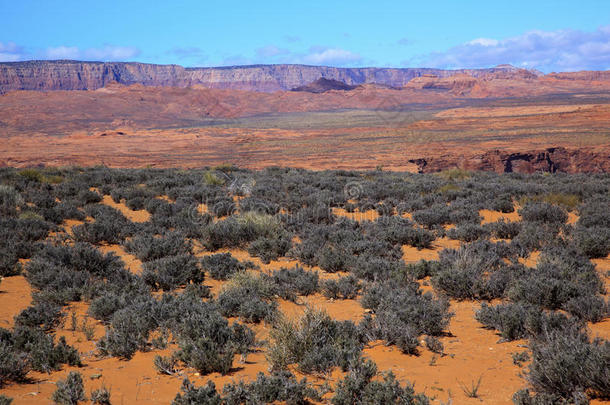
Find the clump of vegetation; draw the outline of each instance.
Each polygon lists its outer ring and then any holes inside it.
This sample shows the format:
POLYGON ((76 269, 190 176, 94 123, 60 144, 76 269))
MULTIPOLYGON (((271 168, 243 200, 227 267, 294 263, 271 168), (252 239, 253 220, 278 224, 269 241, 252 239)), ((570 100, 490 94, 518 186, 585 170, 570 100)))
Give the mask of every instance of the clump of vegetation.
POLYGON ((416 283, 410 283, 402 286, 391 282, 371 284, 365 291, 361 301, 362 306, 371 310, 375 313, 375 317, 367 316, 363 322, 363 326, 370 337, 384 340, 390 344, 394 344, 406 353, 415 354, 419 345, 418 337, 422 334, 437 336, 442 334, 448 324, 452 314, 449 310, 449 302, 443 299, 434 299, 430 293, 423 294, 416 283))
POLYGON ((125 247, 128 252, 134 254, 140 260, 144 262, 161 259, 165 257, 172 256, 184 255, 192 253, 192 242, 186 239, 184 234, 177 232, 168 232, 160 237, 156 237, 148 234, 138 235, 125 242, 125 247))
POLYGON ((322 286, 322 291, 325 297, 332 299, 355 299, 361 289, 361 284, 358 278, 353 275, 349 275, 335 279, 331 279, 323 281, 322 286))
POLYGON ((302 317, 295 322, 282 318, 275 322, 270 333, 271 340, 268 351, 267 358, 274 370, 285 370, 289 365, 296 364, 303 373, 324 373, 330 371, 332 367, 339 366, 345 370, 351 361, 359 356, 365 340, 362 334, 356 325, 349 321, 335 321, 324 312, 308 308, 302 317))
POLYGON ((70 372, 65 380, 61 380, 57 382, 57 390, 53 393, 52 398, 55 403, 63 405, 76 405, 81 401, 85 401, 86 397, 82 377, 80 373, 76 372, 70 372))
POLYGON ((277 304, 274 300, 275 292, 274 286, 270 282, 268 278, 247 273, 235 273, 219 294, 216 302, 221 313, 226 317, 236 316, 247 322, 252 322, 257 323, 263 320, 271 321, 275 317, 277 309, 277 304))
POLYGON ((180 286, 183 286, 191 282, 196 284, 204 281, 204 274, 199 265, 199 263, 195 256, 188 254, 165 257, 144 263, 142 274, 143 281, 154 289, 161 289, 164 291, 170 291, 180 286))
POLYGON ((203 257, 201 260, 201 267, 209 273, 211 278, 217 280, 225 280, 229 278, 233 275, 255 267, 252 262, 241 262, 232 256, 231 253, 219 253, 203 257))
POLYGON ((275 287, 276 294, 285 299, 295 301, 297 295, 307 296, 315 293, 318 289, 319 276, 317 272, 304 270, 302 267, 297 266, 291 269, 283 268, 273 272, 271 276, 271 282, 275 287))
POLYGON ((384 374, 382 380, 373 378, 378 375, 375 363, 369 360, 358 358, 352 361, 349 366, 348 373, 343 380, 339 381, 335 394, 331 399, 331 404, 336 405, 369 404, 380 404, 396 403, 412 405, 428 405, 431 401, 423 394, 419 394, 415 393, 413 386, 408 383, 403 387, 399 383, 391 372, 384 374))
MULTIPOLYGON (((175 402, 230 403, 280 401, 299 403, 316 399, 311 385, 297 380, 284 370, 294 366, 305 372, 325 373, 338 366, 351 373, 333 399, 334 403, 425 403, 426 399, 397 384, 390 376, 380 377, 359 359, 364 342, 379 338, 407 353, 416 353, 422 343, 437 356, 445 355, 441 339, 451 315, 445 296, 462 300, 502 300, 498 305, 483 303, 475 318, 507 340, 527 339, 532 361, 526 367, 530 390, 515 394, 515 403, 586 403, 589 397, 607 397, 607 340, 591 339, 586 332, 586 323, 606 320, 610 312, 602 281, 590 258, 605 257, 610 251, 609 183, 607 175, 502 175, 455 170, 435 175, 416 175, 390 172, 312 171, 279 167, 254 172, 226 166, 208 170, 93 168, 29 169, 0 168, 0 278, 23 273, 33 289, 32 304, 16 316, 13 331, 0 330, 0 385, 25 380, 30 370, 49 372, 81 362, 75 349, 53 335, 63 320, 66 303, 87 301, 90 315, 106 325, 106 332, 97 342, 100 354, 129 359, 139 350, 168 347, 170 339, 178 344, 178 350, 154 361, 160 372, 179 374, 187 366, 203 373, 231 371, 236 354, 246 357, 256 343, 253 331, 240 322, 230 324, 225 317, 237 317, 248 322, 271 322, 274 326, 268 354, 276 372, 251 383, 231 383, 220 393, 212 386, 185 388, 175 402), (330 299, 359 299, 369 313, 359 324, 334 321, 324 314, 312 313, 293 323, 279 319, 276 301, 310 294, 320 290, 330 299), (331 281, 319 281, 317 273, 298 267, 267 273, 248 272, 254 265, 214 251, 223 248, 243 248, 266 263, 286 256, 305 265, 348 274, 331 281), (438 260, 405 264, 403 247, 430 248, 436 238, 447 236, 464 242, 460 248, 441 251, 438 260), (120 244, 144 263, 142 274, 131 274, 115 254, 103 254, 93 245, 120 244), (148 222, 132 223, 119 211, 104 204, 101 195, 109 195, 133 209, 145 209, 152 215, 148 222), (513 212, 517 201, 523 221, 481 224, 480 209, 513 212), (373 221, 356 221, 332 214, 338 206, 350 211, 376 210, 380 217, 373 221), (229 280, 215 299, 203 283, 205 271, 214 279, 229 280), (537 250, 541 253, 535 267, 526 267, 520 262, 537 250), (201 245, 213 254, 200 260, 193 255, 193 247, 201 245), (66 232, 64 221, 69 218, 86 222, 66 232), (417 281, 434 286, 435 294, 423 294, 417 281), (578 214, 578 222, 567 225, 568 211, 578 214), (200 212, 204 201, 209 212, 200 212)), ((75 328, 95 340, 94 332, 76 321, 75 328)), ((108 394, 90 395, 93 402, 107 403, 108 394)))

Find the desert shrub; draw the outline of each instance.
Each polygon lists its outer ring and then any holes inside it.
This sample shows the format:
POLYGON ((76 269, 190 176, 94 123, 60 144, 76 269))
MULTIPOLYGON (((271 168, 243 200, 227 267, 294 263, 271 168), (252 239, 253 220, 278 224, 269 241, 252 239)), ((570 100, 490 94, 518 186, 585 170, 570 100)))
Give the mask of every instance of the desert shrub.
POLYGON ((6 185, 0 184, 0 213, 4 216, 15 216, 17 213, 17 208, 23 204, 23 200, 19 192, 12 187, 6 185))
POLYGON ((603 200, 601 201, 592 199, 592 201, 586 201, 580 209, 579 212, 579 218, 576 224, 580 227, 588 228, 599 227, 610 228, 610 217, 607 212, 608 210, 608 200, 603 200))
POLYGON ((102 293, 91 301, 89 306, 88 313, 93 317, 104 322, 109 322, 116 311, 127 306, 128 298, 123 294, 112 291, 108 291, 102 293))
POLYGON ((275 293, 285 299, 294 301, 297 295, 301 295, 306 296, 315 293, 318 289, 318 285, 319 277, 317 272, 304 270, 301 266, 297 266, 291 269, 283 268, 277 271, 274 271, 271 276, 271 281, 274 285, 275 293))
POLYGON ((404 272, 405 265, 402 260, 389 260, 384 258, 380 258, 376 256, 372 256, 362 255, 364 256, 359 256, 353 260, 348 269, 352 273, 359 278, 372 281, 388 279, 392 275, 404 272))
POLYGON ((336 405, 373 404, 379 405, 389 404, 426 405, 430 403, 429 399, 423 394, 416 394, 411 384, 407 383, 403 388, 399 383, 391 372, 384 374, 382 380, 378 379, 374 379, 377 375, 377 367, 373 361, 359 358, 353 361, 350 365, 348 373, 343 379, 338 382, 335 394, 331 399, 331 404, 336 405))
POLYGON ((29 258, 40 248, 41 244, 36 242, 47 237, 51 227, 47 222, 37 218, 27 218, 21 217, 17 219, 13 218, 4 218, 0 219, 0 231, 4 235, 0 242, 0 276, 10 276, 19 274, 23 268, 17 260, 29 258))
POLYGON ((432 283, 435 289, 442 291, 451 297, 458 299, 490 299, 502 297, 513 278, 517 277, 525 271, 523 266, 517 265, 508 266, 503 260, 503 256, 509 254, 508 247, 504 244, 496 244, 486 241, 465 245, 456 250, 448 249, 441 251, 439 261, 439 268, 432 278, 432 283))
POLYGON ((155 260, 169 256, 183 255, 192 253, 192 242, 187 239, 181 232, 168 232, 160 237, 156 237, 151 235, 138 235, 125 242, 124 246, 128 252, 133 254, 140 260, 144 262, 155 260))
POLYGON ((253 256, 260 258, 263 263, 267 264, 272 260, 276 260, 280 257, 285 256, 292 246, 292 238, 288 233, 282 232, 279 236, 270 238, 268 237, 262 237, 255 240, 248 246, 248 253, 253 256))
MULTIPOLYGON (((33 370, 41 372, 49 372, 59 370, 61 364, 68 364, 72 366, 81 366, 81 361, 77 350, 71 346, 67 345, 64 336, 60 337, 59 342, 54 345, 53 338, 40 332, 30 332, 30 337, 34 338, 25 344, 24 348, 28 353, 29 362, 33 370)), ((22 338, 28 336, 21 330, 19 337, 22 338)))
POLYGON ((110 390, 103 386, 101 388, 97 389, 91 391, 91 395, 90 400, 93 405, 111 405, 111 395, 110 390))
POLYGON ((431 228, 435 225, 443 225, 451 223, 451 212, 449 208, 444 204, 440 205, 435 205, 426 209, 420 210, 413 212, 413 219, 420 224, 427 228, 431 228))
POLYGON ((201 405, 222 405, 222 400, 216 389, 215 384, 209 380, 205 386, 196 388, 186 377, 183 381, 181 389, 181 393, 178 393, 172 402, 172 405, 190 405, 194 404, 201 405))
POLYGON ((282 318, 275 322, 270 333, 271 341, 269 345, 267 358, 274 370, 285 370, 288 365, 297 364, 300 370, 305 373, 320 372, 327 372, 333 367, 338 366, 346 369, 350 361, 359 356, 365 339, 356 326, 351 321, 335 321, 324 312, 308 308, 302 317, 295 322, 282 318))
POLYGON ((480 309, 476 312, 475 317, 482 324, 491 329, 495 329, 500 331, 502 337, 507 340, 513 340, 523 338, 527 336, 527 332, 525 323, 525 319, 527 315, 527 308, 521 305, 509 303, 510 304, 501 304, 494 306, 490 306, 485 303, 483 303, 480 309))
POLYGON ((487 237, 489 233, 486 227, 477 224, 469 223, 463 223, 447 231, 448 238, 459 240, 465 242, 470 242, 475 241, 483 237, 487 237))
POLYGON ((14 346, 9 342, 0 340, 0 388, 4 386, 8 381, 20 382, 24 381, 29 370, 29 366, 27 356, 25 353, 15 350, 14 346))
POLYGON ((560 313, 542 311, 538 308, 518 303, 507 303, 490 306, 483 302, 481 308, 475 313, 475 318, 487 328, 498 330, 503 338, 509 341, 524 338, 536 338, 544 336, 554 330, 563 332, 573 330, 577 330, 582 327, 582 323, 572 318, 570 318, 560 313))
MULTIPOLYGON (((314 257, 317 255, 317 263, 322 269, 328 272, 335 272, 343 270, 346 268, 347 263, 350 259, 349 255, 344 251, 328 246, 323 247, 319 252, 313 246, 308 249, 301 248, 299 252, 301 257, 309 254, 314 257)), ((307 264, 314 264, 315 262, 311 260, 303 260, 307 264)))
POLYGON ((116 311, 113 315, 110 324, 106 330, 105 336, 100 339, 97 343, 97 347, 102 355, 110 355, 121 358, 130 359, 138 349, 142 350, 147 348, 150 332, 158 326, 155 316, 156 315, 154 299, 148 298, 134 303, 126 307, 116 311))
POLYGON ((393 278, 398 278, 398 281, 406 281, 405 278, 420 280, 434 275, 440 268, 440 263, 437 261, 430 261, 421 259, 417 262, 407 264, 405 268, 405 272, 401 274, 402 273, 395 274, 393 278), (401 275, 404 274, 404 277, 401 275))
POLYGON ((563 398, 558 394, 538 393, 532 394, 529 389, 522 389, 515 393, 512 398, 513 404, 518 405, 545 405, 549 404, 556 405, 586 405, 590 403, 588 397, 582 392, 575 392, 571 398, 567 399, 563 398))
POLYGON ((82 377, 80 373, 76 372, 70 372, 65 380, 59 380, 57 383, 57 388, 52 395, 52 399, 55 403, 63 405, 76 405, 81 401, 85 401, 86 399, 82 377))
POLYGON ((236 205, 231 197, 219 197, 214 200, 209 202, 208 207, 209 212, 218 217, 223 217, 232 215, 236 210, 236 205))
POLYGON ((94 244, 102 242, 120 244, 127 237, 132 235, 134 231, 134 224, 125 217, 117 210, 109 206, 98 204, 93 204, 85 207, 85 212, 89 215, 94 218, 95 222, 88 222, 73 228, 74 238, 78 241, 88 242, 94 244))
POLYGON ((11 405, 13 401, 13 399, 2 394, 0 394, 0 405, 11 405))
POLYGON ((512 239, 517 236, 520 232, 522 227, 520 222, 516 221, 508 221, 501 217, 498 221, 487 224, 486 226, 490 231, 493 236, 500 239, 512 239))
POLYGON ((153 364, 155 369, 161 374, 172 375, 176 373, 177 359, 173 356, 164 356, 156 355, 153 360, 153 364))
POLYGON ((427 348, 431 351, 438 354, 443 354, 444 352, 444 346, 440 339, 434 336, 426 336, 424 340, 425 343, 427 348))
POLYGON ((595 227, 585 228, 577 227, 573 235, 576 246, 587 256, 591 258, 599 258, 606 257, 610 252, 610 227, 603 227, 593 226, 595 227))
POLYGON ((240 247, 261 237, 272 237, 277 234, 280 228, 279 221, 274 217, 267 215, 263 215, 251 212, 247 212, 238 216, 232 216, 224 220, 218 221, 205 228, 205 234, 202 242, 207 249, 213 251, 223 247, 240 247))
POLYGON ((291 373, 287 371, 280 371, 267 376, 259 372, 255 381, 248 384, 242 382, 226 384, 223 389, 224 401, 227 404, 269 404, 278 402, 295 405, 308 404, 310 400, 319 401, 321 398, 318 392, 309 384, 305 378, 300 381, 291 373))
POLYGON ((353 275, 347 275, 349 276, 340 277, 336 280, 332 279, 322 281, 322 291, 325 297, 332 299, 355 299, 361 288, 358 278, 353 275))
POLYGON ((571 314, 582 320, 595 323, 603 320, 610 315, 610 304, 601 297, 592 295, 586 295, 570 299, 562 307, 571 314))
POLYGON ((47 299, 59 304, 63 304, 69 301, 77 301, 86 296, 90 296, 99 293, 95 287, 104 279, 109 283, 129 283, 134 276, 124 269, 122 261, 114 254, 103 254, 89 244, 77 243, 72 246, 66 245, 56 245, 45 244, 40 251, 36 253, 26 267, 28 281, 36 288, 40 289, 47 299))
POLYGON ((565 399, 570 399, 577 393, 589 392, 594 396, 605 398, 610 397, 610 370, 608 363, 610 356, 610 342, 597 339, 590 342, 587 336, 581 333, 563 333, 551 332, 546 339, 536 340, 531 343, 532 360, 526 377, 536 392, 556 395, 565 399))
POLYGON ((274 287, 266 277, 256 276, 246 273, 237 273, 232 276, 230 280, 223 288, 219 294, 216 302, 222 315, 229 317, 233 316, 237 316, 247 322, 252 322, 257 323, 263 320, 271 320, 275 316, 277 308, 277 304, 273 299, 275 294, 274 287))
POLYGON ((15 324, 20 326, 31 327, 40 327, 44 330, 48 331, 56 327, 59 323, 61 319, 61 306, 45 300, 37 300, 34 304, 21 311, 15 318, 15 324))
POLYGON ((504 195, 496 198, 491 201, 491 210, 498 211, 504 213, 509 213, 514 212, 514 204, 511 197, 508 195, 504 195))
POLYGON ((570 249, 562 247, 551 247, 542 253, 538 261, 535 271, 531 271, 514 281, 507 293, 513 302, 520 301, 554 310, 564 307, 570 300, 603 292, 603 285, 592 263, 585 257, 570 249))
POLYGON ((523 223, 520 232, 515 236, 511 242, 511 244, 521 257, 527 257, 530 252, 540 249, 546 245, 554 242, 558 234, 559 230, 557 226, 540 223, 523 223))
POLYGON ((132 232, 132 228, 131 226, 112 219, 101 219, 94 222, 87 222, 72 228, 73 235, 75 240, 81 242, 88 242, 92 244, 98 244, 102 242, 106 242, 112 244, 119 244, 123 242, 126 237, 131 236, 132 232))
POLYGON ((228 373, 232 366, 233 358, 235 350, 227 346, 222 346, 208 338, 203 337, 195 340, 185 340, 180 342, 180 349, 177 355, 180 360, 192 367, 202 374, 206 374, 214 372, 218 372, 224 375, 228 373))
POLYGON ((77 194, 76 199, 80 204, 81 205, 93 204, 102 201, 102 196, 98 193, 94 191, 88 190, 82 190, 77 194))
POLYGON ((389 217, 387 218, 381 218, 369 224, 364 224, 365 230, 372 238, 384 240, 393 245, 410 245, 421 249, 430 247, 431 243, 435 238, 434 234, 428 230, 414 226, 413 222, 407 219, 399 217, 389 217))
POLYGON ((385 283, 374 283, 366 288, 361 301, 362 306, 373 310, 376 314, 375 318, 368 317, 365 323, 368 335, 384 340, 390 344, 396 344, 404 353, 415 353, 418 345, 418 336, 422 334, 437 336, 442 333, 448 324, 452 314, 449 310, 449 302, 443 299, 434 299, 430 293, 423 294, 416 283, 403 286, 396 285, 396 283, 387 282, 385 283))
POLYGON ((561 208, 555 205, 544 203, 527 203, 518 211, 524 221, 531 222, 560 223, 564 223, 567 219, 567 213, 561 208))
POLYGON ((211 277, 216 280, 226 280, 234 274, 245 271, 246 269, 255 267, 252 262, 241 262, 235 258, 229 253, 219 253, 203 257, 201 260, 201 267, 205 270, 209 272, 211 277))
POLYGON ((149 261, 143 264, 142 278, 145 283, 149 285, 154 289, 161 289, 165 291, 170 291, 180 286, 186 285, 191 282, 196 283, 201 283, 204 279, 204 275, 195 256, 188 254, 171 256, 149 261))

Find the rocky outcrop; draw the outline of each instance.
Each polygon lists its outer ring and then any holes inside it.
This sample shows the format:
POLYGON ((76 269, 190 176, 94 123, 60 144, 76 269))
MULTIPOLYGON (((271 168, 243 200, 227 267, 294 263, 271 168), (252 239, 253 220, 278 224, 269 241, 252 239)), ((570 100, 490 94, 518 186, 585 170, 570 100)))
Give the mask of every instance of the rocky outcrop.
POLYGON ((513 72, 515 68, 508 66, 486 69, 447 70, 420 68, 341 68, 318 66, 292 65, 261 65, 222 67, 190 68, 174 65, 158 65, 139 63, 60 61, 29 61, 0 63, 0 94, 13 90, 94 90, 113 82, 127 85, 138 84, 154 86, 188 87, 199 85, 211 88, 265 91, 289 90, 298 87, 307 85, 321 78, 342 82, 350 86, 372 83, 394 87, 403 87, 414 78, 424 75, 432 75, 443 78, 459 74, 466 74, 475 78, 491 74, 513 72))
POLYGON ((319 93, 323 93, 332 90, 342 90, 346 91, 355 89, 358 86, 352 86, 348 85, 343 82, 335 80, 323 78, 321 78, 307 85, 294 88, 292 91, 302 92, 319 93))
POLYGON ((589 149, 568 149, 560 147, 537 151, 513 152, 495 150, 471 156, 465 156, 445 155, 440 157, 411 159, 409 163, 416 164, 420 173, 430 173, 455 168, 484 171, 494 171, 498 173, 524 173, 545 172, 554 173, 558 172, 573 173, 605 173, 610 172, 610 152, 599 152, 589 149))

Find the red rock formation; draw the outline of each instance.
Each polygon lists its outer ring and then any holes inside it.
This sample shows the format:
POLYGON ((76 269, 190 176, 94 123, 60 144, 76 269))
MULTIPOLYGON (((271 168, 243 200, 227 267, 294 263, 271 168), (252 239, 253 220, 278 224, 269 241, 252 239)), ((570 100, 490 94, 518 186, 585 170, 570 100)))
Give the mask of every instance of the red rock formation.
POLYGON ((470 156, 445 155, 437 158, 421 158, 408 160, 417 165, 419 172, 424 173, 436 172, 448 169, 457 168, 469 170, 492 171, 499 173, 524 173, 545 172, 554 173, 558 172, 573 173, 595 173, 610 172, 610 152, 597 152, 591 149, 568 149, 561 147, 535 151, 511 152, 496 150, 470 156))
POLYGON ((402 87, 415 77, 430 74, 443 78, 460 73, 476 77, 496 73, 513 71, 513 67, 504 67, 485 69, 443 70, 439 69, 413 68, 396 69, 392 68, 341 68, 318 66, 290 65, 264 65, 198 68, 186 68, 175 65, 158 65, 138 63, 59 61, 0 62, 0 94, 13 90, 94 90, 114 81, 121 84, 141 84, 149 86, 162 86, 185 87, 200 85, 211 88, 267 91, 288 90, 311 83, 323 77, 350 85, 373 83, 394 87, 402 87))

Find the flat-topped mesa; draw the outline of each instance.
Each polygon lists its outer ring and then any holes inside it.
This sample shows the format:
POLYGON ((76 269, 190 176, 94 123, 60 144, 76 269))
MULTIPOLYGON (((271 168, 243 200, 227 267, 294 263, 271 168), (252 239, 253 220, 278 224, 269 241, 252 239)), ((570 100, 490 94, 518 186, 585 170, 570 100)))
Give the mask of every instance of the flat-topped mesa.
POLYGON ((126 85, 139 84, 150 86, 177 87, 188 87, 199 85, 210 88, 267 91, 289 90, 310 84, 322 78, 343 83, 349 86, 371 83, 393 87, 403 87, 414 78, 422 76, 444 78, 458 74, 466 74, 475 78, 497 73, 514 73, 524 71, 510 66, 502 66, 486 69, 472 69, 450 70, 423 68, 342 68, 319 66, 295 65, 263 65, 216 67, 186 68, 176 65, 159 65, 129 62, 88 62, 61 60, 57 61, 33 61, 0 63, 0 93, 16 90, 35 90, 39 91, 62 90, 95 90, 113 82, 126 85))

